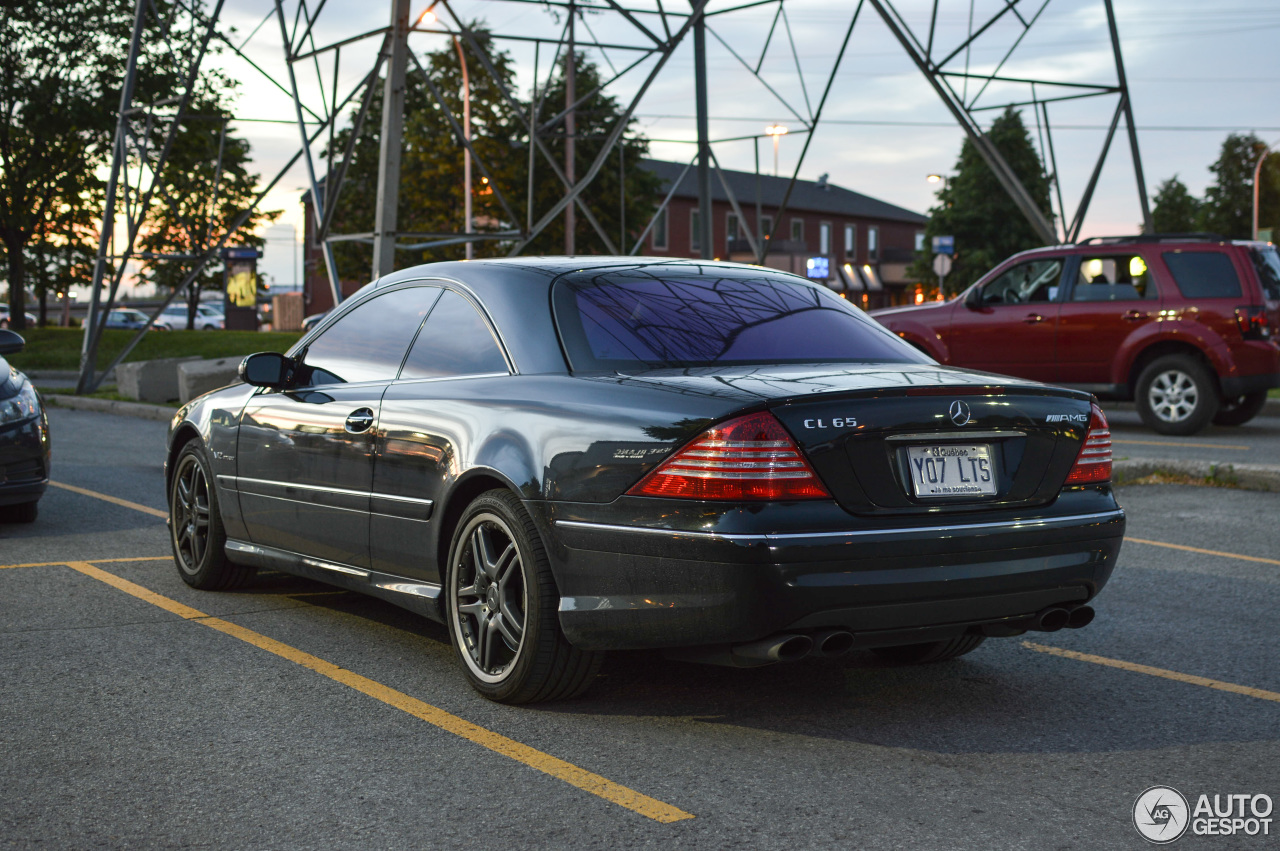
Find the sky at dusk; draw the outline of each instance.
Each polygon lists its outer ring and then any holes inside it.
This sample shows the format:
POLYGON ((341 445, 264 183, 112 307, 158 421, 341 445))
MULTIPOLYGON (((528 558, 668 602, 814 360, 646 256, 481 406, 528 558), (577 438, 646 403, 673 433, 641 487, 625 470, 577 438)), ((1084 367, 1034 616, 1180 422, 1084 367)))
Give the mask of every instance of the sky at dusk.
MULTIPOLYGON (((1212 179, 1208 169, 1228 132, 1255 132, 1267 143, 1280 142, 1280 104, 1273 89, 1280 76, 1280 3, 1243 0, 1212 6, 1190 0, 1114 0, 1148 194, 1174 173, 1198 196, 1212 179)), ((956 161, 964 133, 870 4, 864 3, 799 175, 810 181, 827 172, 831 182, 924 213, 935 202, 927 174, 950 172, 956 161)), ((816 110, 857 3, 828 0, 789 0, 761 62, 762 49, 778 9, 776 2, 711 16, 708 37, 710 133, 721 166, 751 171, 755 162, 754 136, 776 121, 793 130, 780 143, 780 171, 790 175, 804 146, 803 122, 816 110), (730 49, 754 67, 759 61, 762 83, 746 70, 730 49)), ((1117 76, 1102 1, 1023 0, 1015 5, 1030 28, 1008 13, 944 67, 975 74, 992 72, 1021 35, 1020 43, 1000 68, 1001 76, 1114 86, 1117 76)), ((257 171, 270 180, 299 148, 292 98, 226 50, 216 61, 241 81, 236 131, 252 143, 257 171)), ((692 38, 687 39, 663 67, 636 108, 639 130, 651 140, 651 156, 687 162, 695 153, 692 38)), ((1066 211, 1070 219, 1092 170, 1118 99, 1112 94, 1049 105, 1052 138, 1066 211)), ((1123 123, 1106 160, 1082 235, 1134 233, 1142 217, 1123 123)), ((285 212, 268 234, 268 249, 261 267, 276 283, 294 282, 306 171, 300 162, 283 177, 264 205, 285 212)), ((269 0, 227 0, 221 18, 238 46, 262 23, 244 47, 246 55, 287 87, 280 24, 269 0)), ((541 4, 506 0, 453 0, 452 9, 463 21, 482 21, 498 34, 557 37, 565 19, 541 4)), ((391 2, 328 0, 312 32, 317 48, 387 25, 391 2)), ((1001 0, 939 0, 933 56, 946 56, 975 29, 1005 5, 1001 0)), ((579 30, 580 37, 624 45, 643 45, 645 37, 614 12, 589 12, 579 30)), ((343 48, 337 79, 341 99, 370 69, 379 39, 369 38, 343 48)), ((534 81, 534 63, 545 82, 551 55, 527 42, 503 41, 518 69, 519 94, 526 97, 534 81)), ((308 60, 294 65, 304 103, 322 112, 316 64, 308 60)), ((922 40, 927 39, 932 2, 895 2, 903 19, 922 40)), ((610 91, 627 104, 657 61, 649 58, 621 77, 610 91)), ((982 93, 978 106, 1031 99, 1025 85, 995 84, 982 93)), ((641 54, 626 50, 586 51, 603 69, 623 69, 641 54)), ((419 33, 409 41, 418 55, 448 46, 446 33, 419 33)), ((326 97, 332 97, 332 51, 318 59, 326 97)), ((759 141, 761 170, 772 171, 772 143, 759 141)), ((1023 115, 1039 148, 1043 135, 1030 108, 1023 115)), ((655 0, 629 0, 628 9, 656 9, 655 0)), ((727 10, 741 2, 712 0, 709 11, 727 10)), ((638 19, 660 32, 660 19, 645 14, 638 19)), ((1067 90, 1037 87, 1039 97, 1067 90)), ((421 0, 412 6, 414 18, 429 4, 421 0)), ((285 2, 290 28, 294 2, 285 2)), ((667 10, 689 7, 667 0, 667 10)), ((983 84, 970 81, 969 97, 983 84)))

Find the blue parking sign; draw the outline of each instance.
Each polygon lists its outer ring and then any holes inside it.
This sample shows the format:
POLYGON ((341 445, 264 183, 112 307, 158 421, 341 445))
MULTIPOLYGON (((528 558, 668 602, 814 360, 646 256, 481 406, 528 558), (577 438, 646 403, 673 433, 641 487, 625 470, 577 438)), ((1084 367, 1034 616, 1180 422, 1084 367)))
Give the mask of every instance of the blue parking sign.
POLYGON ((946 236, 936 236, 932 238, 932 248, 934 254, 939 254, 954 255, 954 236, 948 235, 946 236))

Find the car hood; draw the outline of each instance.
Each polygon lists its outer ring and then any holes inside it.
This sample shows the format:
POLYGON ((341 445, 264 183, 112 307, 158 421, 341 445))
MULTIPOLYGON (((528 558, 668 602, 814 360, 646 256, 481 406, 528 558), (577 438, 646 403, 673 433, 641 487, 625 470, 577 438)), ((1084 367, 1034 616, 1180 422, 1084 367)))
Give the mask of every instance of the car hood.
POLYGON ((748 404, 768 400, 796 399, 818 393, 844 393, 878 395, 900 395, 911 388, 996 386, 1037 388, 1045 386, 1036 382, 964 369, 927 364, 874 363, 870 364, 832 364, 764 365, 673 370, 655 370, 595 379, 668 390, 688 395, 701 395, 733 399, 748 404))

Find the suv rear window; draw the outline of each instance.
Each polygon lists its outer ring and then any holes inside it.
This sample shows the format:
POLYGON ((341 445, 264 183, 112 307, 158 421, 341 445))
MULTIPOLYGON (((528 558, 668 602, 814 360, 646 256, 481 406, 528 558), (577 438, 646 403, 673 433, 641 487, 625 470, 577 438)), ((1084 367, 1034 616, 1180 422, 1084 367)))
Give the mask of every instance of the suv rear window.
POLYGON ((1184 297, 1188 299, 1242 297, 1241 284, 1229 255, 1221 252, 1189 251, 1162 252, 1163 258, 1184 297))
POLYGON ((1258 277, 1262 284, 1268 300, 1280 301, 1280 255, 1274 247, 1254 248, 1250 252, 1258 277))
POLYGON ((782 275, 757 274, 747 270, 727 276, 720 269, 704 276, 692 267, 614 271, 558 281, 553 296, 557 325, 574 371, 629 370, 769 363, 861 363, 872 362, 929 363, 929 359, 827 289, 782 275))

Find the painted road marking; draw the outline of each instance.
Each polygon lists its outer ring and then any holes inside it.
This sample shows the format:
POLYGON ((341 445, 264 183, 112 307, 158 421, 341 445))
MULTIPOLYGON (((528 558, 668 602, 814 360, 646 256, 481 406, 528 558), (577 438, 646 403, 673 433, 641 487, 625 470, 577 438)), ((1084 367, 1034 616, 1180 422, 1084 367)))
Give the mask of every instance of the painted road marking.
POLYGON ((1247 451, 1251 448, 1247 446, 1192 442, 1153 441, 1118 439, 1113 439, 1112 444, 1183 447, 1190 448, 1205 448, 1247 451))
POLYGON ((167 512, 98 492, 55 481, 49 481, 50 485, 79 494, 99 499, 107 502, 162 518, 167 518, 167 512))
POLYGON ((1024 641, 1023 646, 1032 650, 1053 655, 1168 679, 1276 702, 1280 702, 1280 693, 1240 685, 1100 656, 1024 641))
MULTIPOLYGON (((163 556, 122 558, 93 559, 86 562, 92 564, 153 561, 171 561, 173 556, 163 556)), ((24 568, 35 567, 66 566, 68 562, 60 561, 58 562, 32 563, 22 564, 0 565, 0 569, 24 568)))
POLYGON ((694 818, 692 814, 468 721, 410 696, 288 645, 224 620, 211 616, 96 567, 88 562, 65 562, 66 566, 185 619, 204 625, 302 666, 427 722, 438 728, 517 761, 603 799, 661 823, 669 823, 694 818))
POLYGON ((1125 541, 1209 555, 1267 564, 1280 565, 1280 560, 1262 557, 1251 556, 1188 546, 1126 536, 1125 541))

